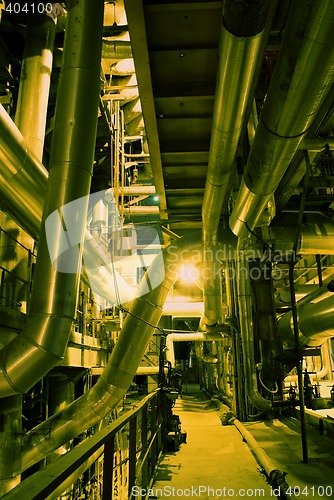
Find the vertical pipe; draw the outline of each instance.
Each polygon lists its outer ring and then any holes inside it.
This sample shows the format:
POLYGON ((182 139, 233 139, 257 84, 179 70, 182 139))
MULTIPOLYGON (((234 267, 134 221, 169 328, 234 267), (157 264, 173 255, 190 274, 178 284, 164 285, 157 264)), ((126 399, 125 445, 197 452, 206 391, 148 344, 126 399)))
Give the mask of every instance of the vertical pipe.
POLYGON ((304 463, 308 463, 308 451, 305 412, 304 391, 302 364, 303 355, 300 343, 299 334, 298 318, 297 311, 295 294, 294 269, 296 262, 296 255, 300 234, 306 200, 308 185, 310 170, 311 166, 307 150, 305 151, 306 171, 303 182, 303 190, 300 204, 294 241, 291 259, 289 263, 289 279, 291 303, 293 326, 295 349, 297 360, 296 365, 298 381, 298 386, 300 405, 300 420, 303 462, 304 463))
POLYGON ((3 396, 28 390, 63 357, 73 319, 75 315, 81 264, 82 245, 93 164, 100 88, 100 70, 103 15, 103 1, 93 2, 86 0, 73 0, 68 3, 68 22, 65 37, 63 63, 58 91, 50 163, 50 170, 44 207, 30 314, 24 334, 6 346, 2 353, 3 372, 0 381, 3 396), (65 262, 67 272, 56 269, 50 258, 52 254, 59 255, 61 250, 59 244, 61 237, 67 241, 68 251, 62 254, 58 263, 65 262), (79 199, 84 200, 76 210, 72 210, 65 222, 62 211, 64 206, 79 199), (52 226, 52 241, 47 241, 45 225, 45 221, 51 214, 55 215, 52 226), (75 239, 74 244, 69 244, 69 239, 75 239))
MULTIPOLYGON (((16 108, 15 122, 31 152, 42 161, 50 82, 52 67, 55 26, 53 19, 48 16, 36 14, 31 20, 31 24, 27 26, 25 37, 25 44, 22 63, 18 98, 16 108)), ((0 434, 1 448, 5 453, 7 466, 4 470, 0 463, 1 494, 13 488, 20 480, 20 475, 14 475, 17 468, 17 461, 20 457, 22 445, 21 441, 22 425, 21 421, 22 405, 22 395, 14 395, 3 399, 1 403, 4 421, 8 421, 8 425, 1 429, 0 434), (8 445, 12 451, 8 453, 8 445)), ((22 247, 17 246, 16 275, 19 271, 19 277, 29 281, 31 269, 31 252, 22 251, 22 247)), ((24 240, 25 246, 33 249, 33 240, 24 233, 16 226, 18 232, 17 239, 24 240)), ((24 300, 31 291, 26 290, 24 300)), ((10 220, 9 225, 13 228, 14 222, 10 220)))
POLYGON ((237 275, 238 283, 238 299, 239 307, 240 329, 242 344, 245 377, 246 393, 251 403, 259 410, 264 410, 269 411, 272 407, 271 401, 262 397, 258 389, 257 375, 255 363, 253 326, 252 311, 252 301, 250 285, 250 275, 248 262, 243 252, 243 247, 244 241, 240 239, 238 247, 237 275))

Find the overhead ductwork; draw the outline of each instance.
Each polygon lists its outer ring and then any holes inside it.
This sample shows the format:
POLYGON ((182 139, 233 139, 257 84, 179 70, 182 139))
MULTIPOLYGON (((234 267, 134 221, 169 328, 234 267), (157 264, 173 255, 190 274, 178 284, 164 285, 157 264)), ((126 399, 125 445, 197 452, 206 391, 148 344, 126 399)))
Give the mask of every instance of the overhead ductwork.
POLYGON ((208 165, 204 196, 202 208, 203 233, 203 261, 208 274, 204 284, 204 315, 201 320, 201 329, 223 322, 221 275, 220 271, 221 264, 217 256, 217 237, 220 215, 228 197, 235 168, 235 157, 239 139, 245 119, 245 115, 258 74, 263 54, 266 36, 265 27, 268 20, 268 14, 276 2, 271 2, 267 0, 256 0, 250 4, 249 0, 227 0, 224 4, 219 51, 219 61, 217 77, 216 90, 208 165))
POLYGON ((131 305, 120 334, 107 366, 94 387, 87 393, 53 416, 30 431, 25 437, 21 470, 25 470, 60 446, 95 424, 108 414, 123 398, 135 374, 153 333, 157 327, 162 313, 162 308, 170 289, 177 277, 175 266, 184 262, 184 252, 187 248, 187 255, 192 264, 197 265, 200 255, 201 243, 180 239, 163 252, 164 265, 159 258, 153 262, 151 267, 144 276, 139 287, 138 297, 131 305), (152 288, 152 276, 156 279, 156 286, 152 288))
MULTIPOLYGON (((329 338, 334 337, 334 279, 327 284, 312 292, 296 303, 298 321, 299 337, 299 342, 301 347, 309 347, 320 346, 329 338)), ((294 334, 292 312, 290 311, 282 316, 278 323, 278 328, 279 336, 283 341, 285 348, 294 348, 294 334)))
MULTIPOLYGON (((61 81, 59 86, 50 163, 50 172, 42 222, 42 227, 29 318, 24 332, 7 345, 1 352, 0 394, 6 396, 26 391, 31 387, 63 357, 75 312, 77 293, 81 262, 81 245, 74 245, 66 256, 72 267, 72 273, 62 273, 53 267, 51 261, 45 233, 44 222, 50 214, 61 210, 68 203, 89 194, 94 152, 100 84, 100 71, 103 7, 102 0, 93 4, 88 0, 69 3, 68 27, 66 31, 61 81), (82 40, 78 47, 77 40, 82 40)), ((77 212, 76 230, 82 242, 86 218, 85 213, 77 212)), ((60 235, 64 230, 59 216, 58 223, 52 230, 60 235)), ((57 246, 60 239, 55 239, 57 246)), ((40 165, 36 165, 38 173, 40 165)), ((21 187, 25 183, 21 180, 21 187)))
POLYGON ((334 15, 334 3, 330 0, 297 0, 291 3, 291 8, 279 56, 250 152, 243 180, 230 219, 230 226, 233 232, 239 236, 246 236, 254 229, 296 152, 333 84, 334 78, 334 69, 331 57, 328 57, 328 47, 332 46, 334 15))

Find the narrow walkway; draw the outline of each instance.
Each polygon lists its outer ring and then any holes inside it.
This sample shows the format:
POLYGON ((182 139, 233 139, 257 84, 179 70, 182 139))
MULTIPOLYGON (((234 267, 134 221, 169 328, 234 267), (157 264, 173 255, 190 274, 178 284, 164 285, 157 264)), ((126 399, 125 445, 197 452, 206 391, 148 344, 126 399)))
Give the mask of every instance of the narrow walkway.
POLYGON ((180 416, 182 431, 187 433, 187 444, 182 444, 179 451, 167 453, 159 465, 151 497, 159 499, 189 497, 214 500, 218 499, 238 497, 274 499, 271 488, 266 482, 260 471, 257 463, 248 447, 237 430, 234 426, 222 426, 218 411, 197 385, 188 385, 186 392, 177 401, 173 412, 180 416))

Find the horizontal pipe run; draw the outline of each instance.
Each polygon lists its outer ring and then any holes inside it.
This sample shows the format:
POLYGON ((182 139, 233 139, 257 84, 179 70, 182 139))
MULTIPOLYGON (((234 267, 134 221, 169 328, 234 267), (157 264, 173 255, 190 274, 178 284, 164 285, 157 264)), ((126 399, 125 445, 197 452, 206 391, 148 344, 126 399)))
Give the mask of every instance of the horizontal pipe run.
MULTIPOLYGON (((270 484, 275 487, 280 486, 283 492, 288 492, 289 487, 285 480, 287 472, 281 472, 278 467, 276 463, 270 458, 254 437, 238 419, 235 419, 233 423, 243 438, 243 439, 248 445, 251 451, 259 464, 265 472, 270 484)), ((289 494, 289 498, 295 499, 295 495, 289 494)))
MULTIPOLYGON (((299 338, 300 347, 313 347, 320 346, 329 338, 334 337, 333 315, 334 307, 334 279, 327 284, 310 293, 302 299, 296 305, 298 318, 299 338)), ((279 335, 283 342, 286 348, 293 348, 294 344, 293 325, 292 310, 280 317, 278 324, 278 329, 279 335)))
MULTIPOLYGON (((126 196, 131 196, 146 195, 155 194, 156 192, 155 186, 137 185, 133 185, 129 186, 123 186, 125 187, 120 186, 118 189, 118 193, 123 195, 126 196)), ((105 193, 105 197, 106 201, 114 201, 114 190, 112 189, 108 189, 105 193)))

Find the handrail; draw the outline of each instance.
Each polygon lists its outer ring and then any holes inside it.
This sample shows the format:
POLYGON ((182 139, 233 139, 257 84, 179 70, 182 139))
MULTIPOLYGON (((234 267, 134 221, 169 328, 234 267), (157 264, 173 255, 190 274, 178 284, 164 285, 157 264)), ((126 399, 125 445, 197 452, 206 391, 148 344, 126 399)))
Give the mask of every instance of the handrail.
MULTIPOLYGON (((43 500, 53 493, 55 489, 62 485, 72 474, 103 446, 110 444, 116 433, 122 429, 125 425, 135 419, 136 415, 147 406, 149 402, 157 396, 160 389, 157 389, 145 397, 130 410, 103 429, 76 446, 76 447, 61 457, 55 462, 49 465, 44 469, 39 471, 26 479, 1 498, 4 500, 15 500, 21 496, 28 500, 43 500)), ((149 446, 150 450, 152 446, 152 441, 157 439, 160 426, 158 424, 156 429, 151 429, 151 437, 149 446)), ((111 493, 107 494, 103 493, 103 499, 112 498, 111 493)), ((144 460, 148 459, 148 455, 146 452, 141 461, 141 467, 144 460)), ((108 470, 109 476, 113 472, 108 470)))
POLYGON ((2 232, 8 236, 8 237, 14 241, 20 246, 33 256, 36 257, 36 254, 31 250, 24 245, 14 237, 8 232, 1 227, 0 228, 0 233, 2 232))

